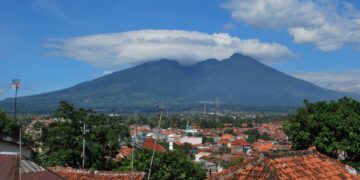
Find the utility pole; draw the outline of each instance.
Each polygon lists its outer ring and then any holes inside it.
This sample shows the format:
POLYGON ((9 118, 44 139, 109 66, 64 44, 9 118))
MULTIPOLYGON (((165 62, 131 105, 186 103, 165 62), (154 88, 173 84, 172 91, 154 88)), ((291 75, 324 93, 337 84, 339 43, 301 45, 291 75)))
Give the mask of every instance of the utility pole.
POLYGON ((82 166, 83 170, 85 166, 85 142, 86 144, 85 140, 86 128, 85 121, 83 124, 83 143, 82 158, 82 166))
MULTIPOLYGON (((13 79, 12 81, 12 85, 15 89, 14 107, 14 121, 18 120, 17 119, 17 96, 18 90, 20 86, 20 79, 13 79)), ((22 148, 21 131, 21 124, 19 121, 19 178, 20 180, 22 179, 21 174, 21 162, 22 148)))

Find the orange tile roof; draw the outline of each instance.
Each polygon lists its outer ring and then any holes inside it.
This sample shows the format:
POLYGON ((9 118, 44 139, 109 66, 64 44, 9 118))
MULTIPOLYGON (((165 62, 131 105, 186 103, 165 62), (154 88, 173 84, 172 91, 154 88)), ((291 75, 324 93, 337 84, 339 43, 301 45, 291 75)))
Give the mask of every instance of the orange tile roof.
POLYGON ((312 153, 311 151, 298 151, 298 153, 295 152, 281 155, 269 156, 260 164, 247 168, 236 175, 240 179, 273 179, 271 178, 280 179, 360 179, 359 176, 348 173, 344 165, 337 161, 326 156, 316 152, 312 153))
POLYGON ((245 169, 238 174, 239 180, 254 179, 268 179, 270 178, 269 173, 265 172, 264 170, 264 166, 258 165, 254 166, 250 166, 252 167, 245 169))
POLYGON ((120 148, 117 155, 116 154, 115 160, 118 161, 119 161, 128 156, 132 153, 132 149, 133 148, 124 146, 120 148))
POLYGON ((152 150, 154 149, 154 145, 155 147, 155 151, 160 152, 164 152, 167 150, 159 144, 156 143, 155 145, 155 140, 151 138, 147 138, 146 140, 145 138, 144 144, 144 148, 146 148, 152 150))
POLYGON ((238 139, 234 141, 230 144, 235 145, 237 145, 250 146, 250 145, 251 144, 246 141, 242 139, 238 139))
POLYGON ((227 140, 233 138, 234 138, 234 136, 230 134, 225 134, 220 138, 222 139, 226 139, 227 140))
POLYGON ((268 152, 272 150, 274 148, 272 143, 263 143, 265 144, 259 143, 254 143, 254 148, 260 152, 268 152))

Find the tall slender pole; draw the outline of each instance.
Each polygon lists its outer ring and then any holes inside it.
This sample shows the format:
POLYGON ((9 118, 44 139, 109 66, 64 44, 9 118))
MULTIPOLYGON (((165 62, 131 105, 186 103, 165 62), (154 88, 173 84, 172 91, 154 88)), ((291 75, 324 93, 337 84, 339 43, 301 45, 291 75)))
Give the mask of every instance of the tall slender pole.
POLYGON ((156 146, 159 134, 161 121, 162 117, 163 110, 163 106, 161 104, 160 109, 160 115, 158 123, 157 131, 155 140, 153 148, 153 150, 151 158, 149 170, 148 177, 147 179, 149 180, 150 179, 151 171, 152 166, 155 152, 155 146, 156 146))
POLYGON ((82 158, 82 166, 83 170, 85 166, 85 142, 86 144, 85 140, 86 126, 84 121, 83 128, 83 143, 82 158))
MULTIPOLYGON (((22 179, 21 176, 21 162, 22 150, 22 146, 21 129, 21 124, 19 121, 19 178, 20 180, 22 179)), ((15 90, 14 107, 14 120, 16 123, 17 119, 17 97, 19 85, 18 82, 15 82, 15 90)))
POLYGON ((15 87, 15 91, 14 106, 14 122, 16 119, 16 115, 17 111, 16 107, 17 109, 17 97, 18 87, 15 87))

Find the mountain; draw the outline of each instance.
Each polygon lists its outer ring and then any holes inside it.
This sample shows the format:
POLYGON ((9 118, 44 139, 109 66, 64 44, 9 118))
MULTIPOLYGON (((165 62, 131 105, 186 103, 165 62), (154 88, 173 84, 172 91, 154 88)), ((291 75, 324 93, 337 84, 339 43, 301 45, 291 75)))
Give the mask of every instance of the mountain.
MULTIPOLYGON (((19 109, 30 111, 39 111, 54 110, 60 101, 65 101, 73 103, 78 106, 87 108, 104 109, 131 107, 146 107, 153 106, 162 102, 169 105, 175 105, 195 104, 201 101, 213 101, 217 98, 220 98, 222 104, 233 105, 266 106, 296 106, 301 104, 304 98, 312 101, 334 99, 346 96, 360 97, 356 95, 348 93, 342 93, 322 88, 303 80, 292 77, 263 64, 250 57, 239 54, 234 54, 230 58, 219 61, 215 59, 209 59, 193 65, 187 66, 180 65, 177 61, 164 59, 146 63, 101 77, 94 80, 82 83, 66 89, 37 95, 21 97, 18 99, 19 109)), ((9 98, 0 102, 0 107, 8 110, 12 108, 13 99, 9 98)))

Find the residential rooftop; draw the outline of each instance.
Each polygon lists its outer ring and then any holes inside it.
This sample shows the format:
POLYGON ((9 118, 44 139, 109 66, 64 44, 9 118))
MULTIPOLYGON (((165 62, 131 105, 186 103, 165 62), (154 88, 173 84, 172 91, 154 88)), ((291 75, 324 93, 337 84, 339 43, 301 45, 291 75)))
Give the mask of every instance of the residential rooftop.
POLYGON ((360 177, 354 168, 343 164, 338 161, 313 150, 306 150, 304 151, 292 151, 280 153, 275 153, 261 156, 256 160, 252 162, 249 162, 245 165, 243 164, 225 171, 218 173, 214 173, 209 179, 360 179, 360 177))

